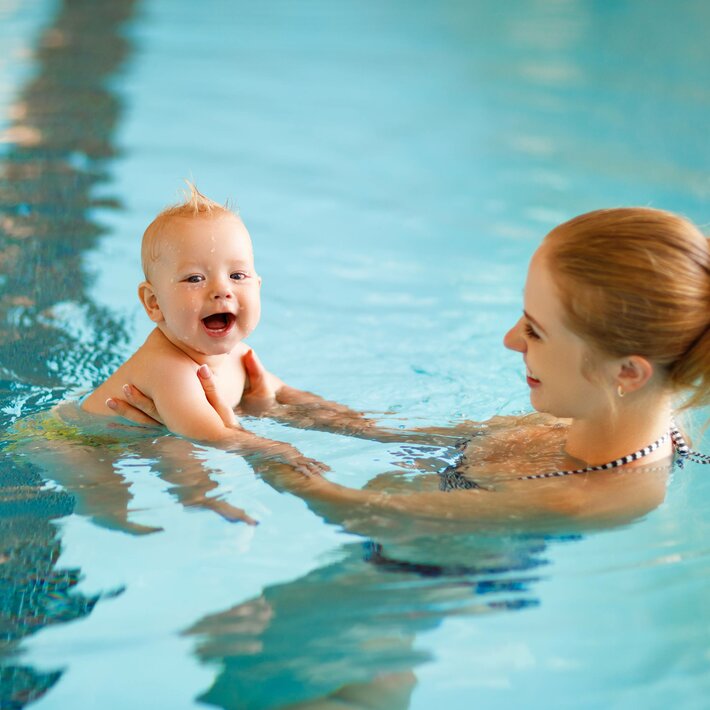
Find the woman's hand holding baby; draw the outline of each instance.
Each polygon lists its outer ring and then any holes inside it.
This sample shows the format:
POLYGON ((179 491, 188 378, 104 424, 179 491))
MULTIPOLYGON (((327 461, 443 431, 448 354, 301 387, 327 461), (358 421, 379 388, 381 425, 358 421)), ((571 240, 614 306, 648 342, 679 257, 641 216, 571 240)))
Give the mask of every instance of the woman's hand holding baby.
POLYGON ((284 385, 281 381, 265 369, 255 352, 250 348, 242 358, 247 377, 247 383, 239 407, 244 413, 253 416, 259 416, 267 413, 278 405, 277 392, 284 385))
POLYGON ((122 387, 125 400, 114 398, 110 398, 106 400, 106 406, 117 415, 137 425, 149 427, 164 427, 164 423, 152 399, 148 398, 138 389, 132 385, 127 384, 122 387))
POLYGON ((223 402, 217 389, 216 382, 209 367, 203 363, 197 370, 198 377, 208 401, 222 420, 225 426, 231 428, 235 428, 239 426, 237 418, 233 410, 227 403, 223 402))

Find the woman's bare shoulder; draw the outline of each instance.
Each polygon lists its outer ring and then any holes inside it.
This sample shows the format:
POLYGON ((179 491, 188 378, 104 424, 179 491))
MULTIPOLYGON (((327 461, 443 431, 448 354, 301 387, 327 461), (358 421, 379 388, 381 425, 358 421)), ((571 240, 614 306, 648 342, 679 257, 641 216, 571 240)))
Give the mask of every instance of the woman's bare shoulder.
POLYGON ((490 430, 511 430, 519 428, 534 427, 542 426, 545 427, 564 427, 569 424, 569 420, 561 419, 545 413, 535 412, 511 415, 496 415, 485 421, 478 424, 479 427, 490 430))

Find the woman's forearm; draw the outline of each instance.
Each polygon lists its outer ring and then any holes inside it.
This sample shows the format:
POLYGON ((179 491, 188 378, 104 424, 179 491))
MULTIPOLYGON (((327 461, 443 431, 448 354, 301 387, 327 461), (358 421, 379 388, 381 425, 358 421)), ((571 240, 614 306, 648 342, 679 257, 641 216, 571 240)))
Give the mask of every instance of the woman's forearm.
POLYGON ((263 415, 294 427, 319 430, 386 443, 410 443, 424 445, 450 446, 463 436, 467 428, 471 434, 476 424, 466 422, 450 428, 443 427, 434 429, 404 429, 383 427, 374 419, 341 403, 331 401, 310 392, 300 390, 284 385, 277 393, 276 404, 264 412, 263 415))

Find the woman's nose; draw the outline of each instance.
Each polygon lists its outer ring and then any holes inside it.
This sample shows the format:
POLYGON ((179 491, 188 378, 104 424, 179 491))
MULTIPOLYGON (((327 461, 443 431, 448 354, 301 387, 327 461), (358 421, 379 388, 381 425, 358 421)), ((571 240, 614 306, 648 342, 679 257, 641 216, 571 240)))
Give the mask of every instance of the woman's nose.
POLYGON ((505 335, 503 341, 505 347, 514 351, 521 352, 525 352, 527 348, 525 339, 523 336, 523 318, 521 317, 516 323, 505 335))

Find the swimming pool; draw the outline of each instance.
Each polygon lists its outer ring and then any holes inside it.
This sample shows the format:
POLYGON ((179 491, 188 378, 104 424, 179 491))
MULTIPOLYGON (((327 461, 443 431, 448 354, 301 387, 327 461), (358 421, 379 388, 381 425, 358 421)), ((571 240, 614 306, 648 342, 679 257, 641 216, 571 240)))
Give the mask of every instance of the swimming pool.
MULTIPOLYGON (((545 231, 565 217, 603 205, 647 204, 682 212, 701 225, 708 221, 708 8, 703 2, 587 4, 554 0, 412 3, 241 2, 0 0, 0 107, 0 248, 2 320, 0 398, 5 427, 103 379, 145 337, 149 328, 136 300, 139 234, 158 208, 174 200, 182 178, 191 176, 210 197, 236 200, 252 233, 263 282, 263 320, 250 341, 268 366, 288 382, 400 422, 437 423, 524 410, 528 402, 519 359, 499 346, 506 326, 517 317, 527 259, 545 231)), ((128 445, 113 458, 117 484, 130 499, 132 523, 163 528, 156 534, 131 535, 94 522, 77 497, 49 481, 42 467, 12 453, 17 436, 4 439, 0 496, 2 637, 0 659, 3 707, 189 708, 206 702, 225 708, 269 708, 320 698, 347 684, 368 690, 386 707, 703 707, 710 688, 710 624, 707 608, 709 482, 700 465, 676 473, 663 506, 635 524, 584 536, 459 535, 406 529, 368 541, 321 520, 298 499, 269 488, 241 459, 202 447, 193 456, 218 482, 217 492, 261 521, 255 529, 182 507, 160 472, 160 460, 128 445)), ((288 441, 331 466, 333 479, 357 486, 402 462, 399 448, 254 421, 250 427, 288 441)))

